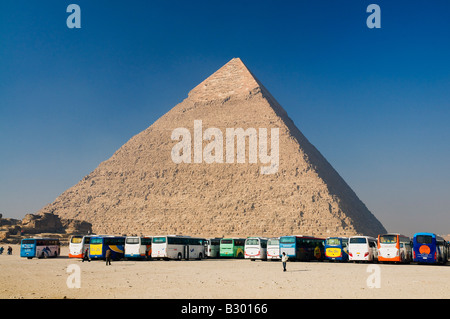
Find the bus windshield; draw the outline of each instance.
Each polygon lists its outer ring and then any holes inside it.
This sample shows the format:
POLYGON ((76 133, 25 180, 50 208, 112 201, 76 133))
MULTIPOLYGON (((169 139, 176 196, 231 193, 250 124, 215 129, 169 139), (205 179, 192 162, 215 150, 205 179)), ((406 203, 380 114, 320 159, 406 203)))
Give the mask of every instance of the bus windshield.
POLYGON ((139 238, 126 238, 126 244, 139 244, 139 238))
POLYGON ((365 238, 350 238, 350 241, 348 241, 352 244, 365 244, 367 243, 367 239, 365 238))
POLYGON ((280 239, 280 243, 294 243, 296 242, 296 238, 294 237, 281 237, 280 239))
POLYGON ((90 242, 92 244, 101 244, 103 240, 102 239, 101 237, 96 237, 98 238, 92 238, 90 242))
POLYGON ((71 238, 71 243, 78 244, 82 242, 82 238, 84 237, 81 236, 75 236, 71 238))
POLYGON ((279 239, 269 239, 268 241, 268 245, 279 245, 279 239))
POLYGON ((152 241, 152 243, 166 243, 166 237, 154 237, 152 241))
POLYGON ((331 245, 329 246, 333 245, 335 246, 337 245, 341 245, 340 239, 338 238, 328 238, 326 241, 326 245, 331 245))
POLYGON ((247 245, 259 245, 259 239, 247 239, 246 244, 247 245))
POLYGON ((35 240, 33 239, 24 239, 23 241, 22 239, 22 244, 35 244, 35 240))
POLYGON ((232 244, 233 242, 233 240, 231 239, 223 239, 222 241, 221 239, 221 244, 232 244))
POLYGON ((218 239, 211 239, 207 241, 209 242, 208 243, 211 245, 220 245, 220 240, 218 239))
POLYGON ((380 236, 380 243, 385 244, 392 244, 397 242, 397 235, 382 235, 384 236, 380 236))
POLYGON ((432 236, 426 235, 420 235, 416 236, 416 242, 420 244, 432 244, 433 240, 432 236))

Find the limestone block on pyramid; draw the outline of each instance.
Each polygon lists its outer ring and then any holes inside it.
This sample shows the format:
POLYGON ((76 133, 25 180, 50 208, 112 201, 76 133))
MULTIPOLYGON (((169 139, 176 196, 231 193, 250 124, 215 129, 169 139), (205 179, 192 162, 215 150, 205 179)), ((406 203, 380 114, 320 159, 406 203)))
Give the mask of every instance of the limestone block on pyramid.
POLYGON ((361 234, 374 236, 387 231, 330 164, 300 131, 275 99, 238 58, 234 58, 189 92, 188 97, 174 107, 145 130, 133 137, 93 171, 42 209, 40 213, 53 212, 64 218, 80 219, 90 222, 95 233, 156 235, 167 234, 178 234, 209 237, 224 236, 279 236, 297 234, 324 236, 361 234))

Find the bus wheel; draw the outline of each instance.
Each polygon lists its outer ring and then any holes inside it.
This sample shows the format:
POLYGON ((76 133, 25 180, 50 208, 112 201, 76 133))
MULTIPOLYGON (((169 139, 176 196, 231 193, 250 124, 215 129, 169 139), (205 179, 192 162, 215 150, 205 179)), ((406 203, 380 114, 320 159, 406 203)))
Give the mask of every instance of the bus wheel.
POLYGON ((201 253, 199 253, 199 260, 203 259, 203 254, 201 253))
POLYGON ((178 253, 177 259, 180 260, 182 260, 182 254, 180 253, 178 253))

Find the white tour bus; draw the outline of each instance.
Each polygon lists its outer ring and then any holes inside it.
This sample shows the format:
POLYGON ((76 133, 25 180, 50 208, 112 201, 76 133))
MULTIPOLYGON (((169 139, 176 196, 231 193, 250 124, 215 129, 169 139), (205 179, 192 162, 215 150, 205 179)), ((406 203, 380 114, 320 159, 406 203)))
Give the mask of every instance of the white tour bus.
POLYGON ((280 259, 280 258, 279 237, 273 237, 275 238, 270 238, 267 243, 267 259, 276 260, 280 259))
POLYGON ((377 248, 377 239, 367 236, 354 236, 349 238, 348 247, 349 261, 366 261, 370 262, 377 261, 378 257, 377 248))
POLYGON ((45 238, 38 237, 34 238, 25 238, 21 240, 20 251, 20 257, 26 257, 31 260, 34 257, 40 258, 57 257, 60 255, 60 243, 59 239, 55 238, 45 238))
POLYGON ((71 258, 83 258, 84 252, 85 254, 86 249, 88 250, 88 254, 89 256, 89 252, 90 238, 93 236, 85 235, 74 235, 70 237, 69 246, 69 253, 68 257, 71 258))
POLYGON ((173 235, 165 235, 163 236, 156 236, 152 238, 152 252, 151 254, 152 258, 173 259, 181 260, 182 259, 201 259, 205 257, 205 243, 206 239, 202 238, 194 238, 189 236, 173 235))
POLYGON ((127 236, 125 240, 125 248, 124 257, 130 259, 147 259, 151 258, 152 237, 148 236, 127 236))
POLYGON ((205 241, 205 256, 209 258, 216 258, 220 257, 220 240, 223 238, 210 238, 205 241))
POLYGON ((378 261, 383 262, 398 262, 407 263, 411 262, 412 258, 412 250, 411 239, 407 236, 396 233, 389 233, 389 234, 378 235, 378 261))
POLYGON ((253 261, 256 259, 265 260, 267 260, 267 238, 255 237, 249 237, 245 240, 244 255, 245 259, 249 259, 253 261))

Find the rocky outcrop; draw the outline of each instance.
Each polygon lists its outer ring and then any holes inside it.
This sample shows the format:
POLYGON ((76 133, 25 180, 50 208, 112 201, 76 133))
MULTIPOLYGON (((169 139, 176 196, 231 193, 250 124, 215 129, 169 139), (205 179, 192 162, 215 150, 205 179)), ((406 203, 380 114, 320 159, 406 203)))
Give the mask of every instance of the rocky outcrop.
POLYGON ((30 234, 47 233, 64 233, 65 231, 63 227, 60 219, 57 215, 50 213, 45 213, 43 214, 27 214, 22 221, 21 225, 22 233, 30 234))
POLYGON ((27 237, 35 235, 50 234, 59 235, 56 237, 67 237, 73 234, 87 234, 92 232, 92 224, 85 221, 70 219, 61 219, 59 216, 52 213, 45 213, 43 214, 28 214, 21 220, 6 218, 0 218, 0 242, 10 241, 11 242, 19 242, 22 237, 27 237))

